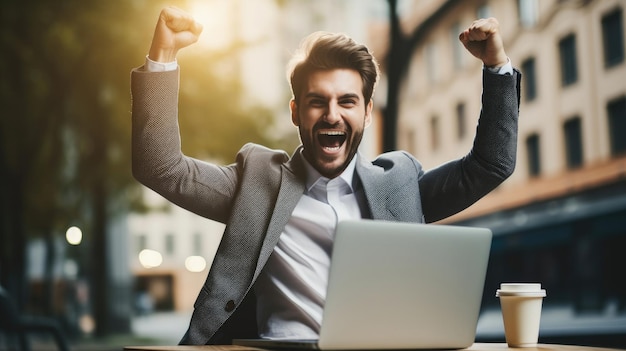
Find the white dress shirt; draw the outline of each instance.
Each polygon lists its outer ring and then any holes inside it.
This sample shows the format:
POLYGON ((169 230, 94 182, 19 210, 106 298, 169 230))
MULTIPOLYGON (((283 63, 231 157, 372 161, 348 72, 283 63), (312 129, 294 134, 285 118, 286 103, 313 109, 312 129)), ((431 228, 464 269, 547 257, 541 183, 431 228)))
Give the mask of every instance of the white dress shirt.
POLYGON ((257 298, 257 319, 260 336, 266 338, 284 338, 313 339, 318 338, 326 292, 332 247, 336 224, 341 220, 362 218, 361 208, 365 203, 363 191, 353 185, 356 156, 344 172, 333 180, 322 176, 304 159, 307 177, 305 192, 297 204, 278 242, 263 271, 257 280, 255 287, 257 298))

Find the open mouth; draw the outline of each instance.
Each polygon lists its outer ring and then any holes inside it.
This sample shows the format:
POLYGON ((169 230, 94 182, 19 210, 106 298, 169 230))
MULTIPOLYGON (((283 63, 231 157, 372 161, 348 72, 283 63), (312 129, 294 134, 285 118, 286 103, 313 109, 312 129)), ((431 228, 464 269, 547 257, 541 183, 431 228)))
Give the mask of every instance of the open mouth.
POLYGON ((317 134, 318 142, 322 148, 329 150, 338 150, 343 144, 346 140, 346 133, 342 131, 322 131, 317 134))

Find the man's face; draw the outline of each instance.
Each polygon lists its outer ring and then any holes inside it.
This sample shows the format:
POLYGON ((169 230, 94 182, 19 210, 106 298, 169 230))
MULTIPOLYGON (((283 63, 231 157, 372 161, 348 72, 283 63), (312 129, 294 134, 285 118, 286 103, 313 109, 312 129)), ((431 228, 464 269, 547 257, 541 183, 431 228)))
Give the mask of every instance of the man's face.
POLYGON ((300 137, 304 147, 304 155, 310 164, 325 177, 332 178, 338 176, 345 169, 356 153, 362 138, 364 130, 371 122, 372 101, 365 102, 362 92, 362 80, 357 71, 349 69, 334 69, 313 72, 308 76, 308 80, 299 93, 299 102, 291 101, 290 105, 293 124, 299 127, 300 137))

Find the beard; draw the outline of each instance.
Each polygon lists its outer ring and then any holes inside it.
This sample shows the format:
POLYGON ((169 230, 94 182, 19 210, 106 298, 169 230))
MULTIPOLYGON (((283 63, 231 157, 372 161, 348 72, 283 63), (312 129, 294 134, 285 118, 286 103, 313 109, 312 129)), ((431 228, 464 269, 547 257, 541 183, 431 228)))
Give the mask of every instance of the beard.
POLYGON ((358 130, 354 130, 348 125, 343 124, 339 125, 332 125, 324 121, 320 121, 314 125, 311 130, 304 130, 300 127, 300 138, 304 148, 303 154, 309 163, 322 175, 331 179, 341 174, 352 160, 356 154, 361 141, 363 137, 363 129, 358 130))

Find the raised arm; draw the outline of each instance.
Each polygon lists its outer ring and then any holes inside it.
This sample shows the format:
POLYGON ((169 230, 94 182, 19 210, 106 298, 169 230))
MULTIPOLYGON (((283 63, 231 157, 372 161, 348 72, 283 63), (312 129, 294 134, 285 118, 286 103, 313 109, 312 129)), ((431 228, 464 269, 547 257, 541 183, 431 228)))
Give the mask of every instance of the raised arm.
POLYGON ((463 210, 495 188, 511 175, 514 170, 516 160, 520 81, 521 73, 513 69, 509 75, 491 73, 510 63, 504 49, 497 20, 491 18, 476 21, 458 37, 470 53, 482 61, 487 69, 483 73, 482 107, 472 150, 463 158, 447 163, 425 173, 420 180, 420 189, 422 204, 426 222, 438 221, 463 210))
MULTIPOLYGON (((143 184, 154 190, 172 202, 199 215, 225 223, 230 214, 231 202, 236 189, 237 171, 234 166, 219 166, 188 157, 182 153, 178 118, 179 71, 175 64, 173 69, 162 72, 153 72, 146 66, 132 70, 131 79, 132 109, 132 168, 134 177, 143 184)), ((179 50, 196 42, 202 28, 190 15, 177 8, 168 7, 162 10, 157 23, 149 54, 149 60, 164 63, 174 62, 179 50)), ((209 130, 206 137, 211 138, 209 130)))

